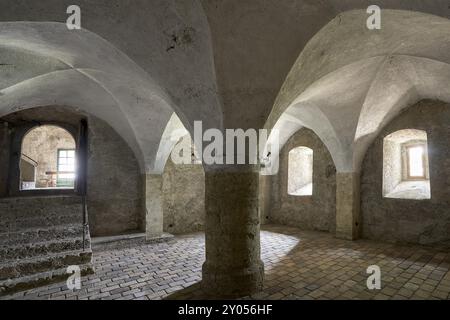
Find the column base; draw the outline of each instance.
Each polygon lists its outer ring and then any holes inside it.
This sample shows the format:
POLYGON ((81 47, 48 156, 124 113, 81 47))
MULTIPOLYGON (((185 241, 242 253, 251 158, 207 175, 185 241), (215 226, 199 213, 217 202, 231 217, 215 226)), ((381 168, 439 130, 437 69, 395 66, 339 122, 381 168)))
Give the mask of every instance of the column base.
POLYGON ((239 269, 225 269, 215 266, 209 266, 205 262, 202 271, 203 275, 201 284, 204 292, 209 296, 216 298, 237 298, 251 295, 251 294, 259 292, 263 289, 264 277, 264 265, 261 260, 258 264, 247 268, 239 269))
POLYGON ((173 235, 169 233, 162 233, 160 234, 146 234, 146 242, 149 243, 159 243, 167 241, 175 237, 173 235))

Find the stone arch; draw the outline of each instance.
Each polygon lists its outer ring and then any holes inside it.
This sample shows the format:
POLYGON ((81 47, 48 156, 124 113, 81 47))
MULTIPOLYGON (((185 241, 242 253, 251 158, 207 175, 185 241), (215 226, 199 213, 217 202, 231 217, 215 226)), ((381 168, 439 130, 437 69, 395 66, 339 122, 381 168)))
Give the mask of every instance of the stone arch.
POLYGON ((365 20, 368 16, 361 9, 343 13, 322 28, 308 43, 291 70, 279 94, 266 124, 266 128, 285 127, 278 123, 285 123, 286 115, 292 115, 315 131, 330 149, 339 172, 359 171, 360 164, 365 150, 381 127, 408 105, 424 98, 437 98, 444 101, 449 101, 450 91, 445 85, 450 77, 448 66, 450 59, 448 44, 441 41, 450 35, 450 22, 446 19, 423 13, 398 10, 383 10, 383 26, 381 30, 372 32, 366 28, 365 20), (307 114, 293 112, 299 103, 313 106, 307 114), (323 134, 323 122, 308 121, 308 115, 325 118, 327 130, 323 134), (417 28, 410 28, 413 23, 417 28))
POLYGON ((75 154, 77 146, 76 138, 70 131, 65 129, 64 126, 47 124, 39 124, 32 127, 23 135, 21 143, 20 172, 20 189, 52 188, 59 187, 59 179, 60 175, 59 162, 59 157, 60 149, 73 149, 72 163, 64 163, 63 166, 72 165, 73 167, 72 187, 69 189, 75 189, 75 154), (27 168, 32 170, 34 174, 30 174, 26 177, 27 168), (48 175, 47 173, 50 168, 56 175, 48 175), (24 181, 32 182, 33 185, 26 186, 24 181))
MULTIPOLYGON (((8 71, 13 75, 8 77, 1 83, 0 100, 0 116, 22 109, 45 105, 74 105, 108 122, 130 145, 139 161, 142 172, 153 172, 157 160, 158 148, 164 131, 174 112, 189 132, 193 129, 191 123, 195 120, 205 120, 205 126, 222 127, 217 115, 218 104, 216 99, 200 117, 194 110, 206 107, 205 98, 200 94, 194 95, 203 99, 199 107, 191 108, 186 112, 181 109, 180 105, 197 103, 191 98, 188 103, 184 103, 164 88, 142 68, 122 52, 107 41, 94 33, 84 29, 73 32, 68 32, 65 24, 53 22, 1 22, 0 40, 3 44, 0 49, 8 59, 8 65, 15 67, 8 71), (26 65, 21 62, 24 56, 33 63, 26 65)), ((208 99, 213 99, 213 94, 207 91, 208 99)))
MULTIPOLYGON (((23 151, 23 144, 29 133, 41 127, 56 127, 68 133, 73 141, 74 149, 78 149, 79 141, 79 122, 84 117, 77 113, 75 118, 69 121, 61 114, 74 114, 75 109, 65 106, 52 107, 52 106, 42 107, 30 108, 15 112, 1 117, 0 120, 11 132, 7 134, 10 141, 4 146, 5 150, 4 152, 10 156, 2 158, 3 165, 7 167, 10 172, 4 182, 5 187, 9 195, 14 195, 18 196, 24 192, 20 182, 21 169, 20 168, 23 151), (61 111, 59 115, 55 113, 51 115, 45 112, 40 115, 40 111, 48 108, 61 111)), ((41 188, 26 190, 26 193, 40 195, 43 193, 48 194, 62 194, 78 192, 77 183, 75 183, 73 190, 44 190, 41 188)))
MULTIPOLYGON (((302 126, 286 142, 280 150, 279 163, 279 169, 275 174, 260 176, 260 193, 259 202, 261 219, 266 222, 298 227, 304 230, 315 230, 326 231, 334 234, 335 230, 336 194, 336 170, 331 154, 326 146, 315 132, 302 126), (293 194, 289 192, 289 181, 293 173, 289 169, 289 153, 299 147, 305 147, 313 151, 312 171, 312 192, 307 193, 293 194)), ((302 176, 300 171, 297 176, 302 176)))
POLYGON ((155 163, 153 168, 150 173, 155 174, 160 174, 163 172, 167 162, 173 150, 178 142, 188 136, 191 140, 192 137, 188 130, 183 126, 183 124, 176 114, 174 112, 171 117, 162 135, 157 154, 155 163))
POLYGON ((450 101, 450 91, 447 84, 450 79, 449 65, 450 61, 449 44, 441 40, 450 37, 450 23, 448 19, 418 12, 398 10, 382 10, 383 24, 381 30, 369 30, 366 26, 367 13, 362 10, 354 10, 340 14, 319 31, 307 44, 294 64, 279 93, 264 128, 270 130, 279 127, 285 140, 301 126, 312 129, 330 150, 337 169, 336 208, 336 235, 341 238, 354 239, 359 237, 361 224, 360 207, 360 172, 362 160, 367 149, 382 127, 409 105, 425 98, 438 99, 446 102, 450 101))
MULTIPOLYGON (((310 129, 316 133, 330 152, 336 167, 341 168, 345 168, 345 160, 349 155, 343 151, 342 144, 336 134, 335 130, 327 117, 315 105, 305 102, 298 102, 291 106, 287 111, 282 114, 271 130, 265 149, 262 154, 262 158, 269 152, 273 145, 277 145, 276 149, 280 151, 291 137, 297 132, 303 128, 310 129)), ((278 151, 270 154, 273 157, 271 166, 262 170, 261 175, 272 175, 277 173, 279 162, 278 151)))
POLYGON ((46 106, 26 109, 0 118, 0 122, 6 130, 2 132, 8 140, 2 139, 2 153, 0 159, 2 163, 0 193, 0 197, 9 196, 17 197, 32 196, 36 198, 53 198, 60 195, 78 198, 82 193, 80 186, 83 182, 87 182, 87 204, 90 230, 93 235, 114 235, 131 230, 143 230, 145 221, 143 186, 142 175, 137 158, 129 145, 107 122, 91 114, 66 106, 46 106), (19 172, 17 154, 19 154, 23 136, 37 125, 52 125, 61 127, 70 132, 75 139, 79 157, 78 161, 86 161, 87 173, 84 169, 79 171, 74 189, 26 190, 19 191, 19 172), (80 138, 81 130, 80 126, 83 121, 87 123, 87 144, 82 147, 80 138), (8 175, 2 175, 6 171, 8 175))

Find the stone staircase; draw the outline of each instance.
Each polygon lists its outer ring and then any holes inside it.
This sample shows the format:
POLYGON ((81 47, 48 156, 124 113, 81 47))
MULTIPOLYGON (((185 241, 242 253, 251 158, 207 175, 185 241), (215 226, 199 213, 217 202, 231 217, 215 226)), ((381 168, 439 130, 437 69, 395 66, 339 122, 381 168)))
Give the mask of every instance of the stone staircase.
POLYGON ((42 285, 67 279, 67 266, 78 265, 83 274, 93 273, 91 242, 88 227, 85 232, 84 249, 83 248, 83 231, 82 198, 78 196, 50 196, 48 197, 34 197, 6 198, 0 199, 0 296, 42 285))

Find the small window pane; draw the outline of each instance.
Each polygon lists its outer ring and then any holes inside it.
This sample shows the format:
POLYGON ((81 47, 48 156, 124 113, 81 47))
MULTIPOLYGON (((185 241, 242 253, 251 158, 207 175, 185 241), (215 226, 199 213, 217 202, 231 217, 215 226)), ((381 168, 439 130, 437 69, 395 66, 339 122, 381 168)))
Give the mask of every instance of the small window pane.
POLYGON ((63 174, 59 174, 58 177, 60 179, 73 179, 75 178, 75 174, 73 173, 67 173, 63 174))
POLYGON ((59 150, 58 157, 58 168, 57 187, 68 187, 72 188, 74 186, 75 174, 75 150, 59 150))
POLYGON ((419 147, 413 147, 409 148, 409 163, 410 173, 409 173, 411 177, 423 177, 424 175, 424 171, 423 156, 424 150, 422 146, 417 146, 419 147))

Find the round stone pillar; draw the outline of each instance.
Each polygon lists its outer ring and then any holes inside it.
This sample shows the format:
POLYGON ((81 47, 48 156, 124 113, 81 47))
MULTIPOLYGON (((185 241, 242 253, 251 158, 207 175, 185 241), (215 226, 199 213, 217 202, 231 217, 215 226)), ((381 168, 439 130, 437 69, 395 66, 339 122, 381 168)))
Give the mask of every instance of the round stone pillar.
POLYGON ((251 170, 238 170, 223 169, 205 172, 205 196, 206 218, 205 232, 206 242, 206 260, 203 266, 203 275, 202 286, 206 292, 216 297, 239 297, 248 295, 261 290, 263 285, 264 271, 264 266, 260 258, 260 224, 258 212, 258 195, 259 173, 251 170))

